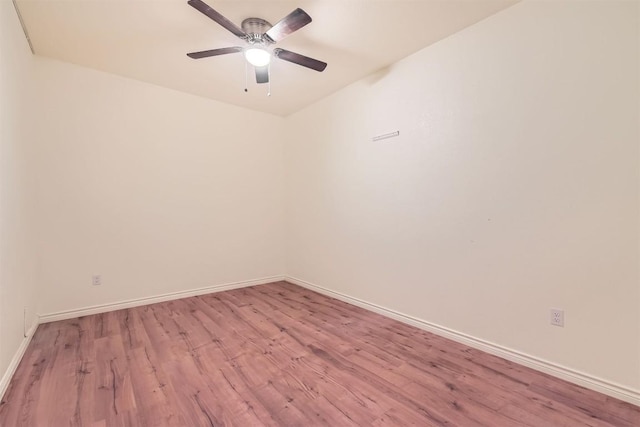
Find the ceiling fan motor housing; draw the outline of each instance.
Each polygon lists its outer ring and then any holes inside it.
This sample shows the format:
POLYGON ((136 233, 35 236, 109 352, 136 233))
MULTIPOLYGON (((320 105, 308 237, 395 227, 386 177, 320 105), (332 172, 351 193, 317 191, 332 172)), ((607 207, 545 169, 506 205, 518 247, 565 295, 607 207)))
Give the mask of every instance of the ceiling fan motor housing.
POLYGON ((272 26, 269 22, 263 19, 259 18, 255 18, 251 17, 246 19, 242 21, 241 25, 242 29, 247 35, 246 41, 252 44, 258 44, 262 45, 271 44, 275 42, 265 34, 272 26))

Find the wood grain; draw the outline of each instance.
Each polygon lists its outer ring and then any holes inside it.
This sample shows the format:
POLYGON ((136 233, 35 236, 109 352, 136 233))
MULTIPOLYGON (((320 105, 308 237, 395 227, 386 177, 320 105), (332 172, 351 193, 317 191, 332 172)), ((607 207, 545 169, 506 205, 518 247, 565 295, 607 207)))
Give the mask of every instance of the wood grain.
POLYGON ((308 426, 317 425, 342 426, 640 426, 639 408, 387 318, 284 282, 268 284, 40 325, 0 405, 0 426, 91 426, 308 426))

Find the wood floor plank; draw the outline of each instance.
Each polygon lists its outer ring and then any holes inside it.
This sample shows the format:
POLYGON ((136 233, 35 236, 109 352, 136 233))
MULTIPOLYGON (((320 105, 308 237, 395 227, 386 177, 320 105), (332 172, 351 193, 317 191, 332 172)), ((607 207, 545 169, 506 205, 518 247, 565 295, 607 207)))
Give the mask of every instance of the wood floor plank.
POLYGON ((625 427, 640 426, 640 408, 597 393, 410 326, 285 282, 279 282, 39 325, 0 405, 0 426, 12 427, 77 426, 101 427, 138 426, 407 426, 560 426, 625 427))

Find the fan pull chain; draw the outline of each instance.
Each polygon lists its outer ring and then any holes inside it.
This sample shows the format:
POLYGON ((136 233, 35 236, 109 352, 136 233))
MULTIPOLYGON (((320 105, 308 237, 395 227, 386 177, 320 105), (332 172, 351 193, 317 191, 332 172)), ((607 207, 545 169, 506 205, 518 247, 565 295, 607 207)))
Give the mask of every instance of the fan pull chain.
POLYGON ((245 64, 245 90, 244 88, 245 93, 248 92, 248 67, 246 59, 244 62, 245 64))
POLYGON ((268 76, 269 80, 268 81, 268 91, 267 96, 270 97, 271 95, 271 80, 270 69, 270 65, 268 65, 267 72, 268 72, 268 76))

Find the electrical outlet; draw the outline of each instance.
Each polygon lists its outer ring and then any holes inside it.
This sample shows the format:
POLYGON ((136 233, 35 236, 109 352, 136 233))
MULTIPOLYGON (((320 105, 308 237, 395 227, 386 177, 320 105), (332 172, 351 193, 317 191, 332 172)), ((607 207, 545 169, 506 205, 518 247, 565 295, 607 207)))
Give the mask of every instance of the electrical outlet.
POLYGON ((550 321, 551 325, 557 326, 564 327, 564 311, 560 309, 551 309, 550 312, 550 321))
POLYGON ((102 280, 101 275, 93 275, 92 278, 92 285, 94 286, 98 286, 102 284, 102 280))

